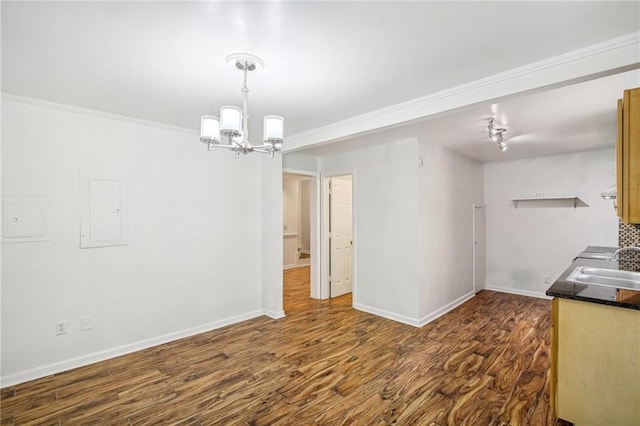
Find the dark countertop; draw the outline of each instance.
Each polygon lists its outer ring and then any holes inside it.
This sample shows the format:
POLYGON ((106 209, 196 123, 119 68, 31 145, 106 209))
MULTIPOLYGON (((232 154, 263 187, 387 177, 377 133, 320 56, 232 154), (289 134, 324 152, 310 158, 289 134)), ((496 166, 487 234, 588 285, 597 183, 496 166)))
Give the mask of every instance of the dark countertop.
POLYGON ((625 266, 630 262, 621 262, 609 260, 588 258, 589 253, 603 253, 610 252, 611 254, 618 248, 598 247, 587 247, 573 262, 546 292, 546 295, 551 296, 607 305, 640 310, 640 299, 636 297, 632 300, 618 301, 617 293, 618 289, 611 287, 567 282, 566 279, 576 267, 583 266, 595 267, 618 270, 630 270, 625 266))

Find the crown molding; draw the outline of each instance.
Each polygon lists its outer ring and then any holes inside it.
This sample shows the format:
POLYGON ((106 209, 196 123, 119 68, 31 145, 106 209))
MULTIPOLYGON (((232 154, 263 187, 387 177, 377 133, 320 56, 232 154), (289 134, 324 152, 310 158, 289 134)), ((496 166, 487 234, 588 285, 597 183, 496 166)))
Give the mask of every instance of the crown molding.
POLYGON ((6 101, 24 104, 78 114, 130 123, 139 125, 184 133, 191 135, 195 134, 199 134, 196 130, 170 125, 158 122, 150 121, 117 114, 109 113, 102 111, 89 109, 32 98, 2 92, 1 97, 2 101, 6 101))
POLYGON ((387 107, 308 131, 303 132, 287 137, 283 148, 283 152, 293 152, 316 145, 348 138, 353 136, 415 121, 430 116, 465 106, 527 92, 541 91, 546 88, 562 86, 640 67, 640 31, 533 63, 425 96, 387 107))

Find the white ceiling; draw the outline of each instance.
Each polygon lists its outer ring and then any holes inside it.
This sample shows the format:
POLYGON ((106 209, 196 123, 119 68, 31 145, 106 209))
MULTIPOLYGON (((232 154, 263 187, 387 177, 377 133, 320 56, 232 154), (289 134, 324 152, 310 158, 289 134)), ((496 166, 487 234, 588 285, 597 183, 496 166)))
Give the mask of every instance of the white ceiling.
MULTIPOLYGON (((640 30, 640 2, 625 2, 263 2, 2 2, 2 92, 113 113, 197 130, 201 114, 215 113, 221 104, 240 104, 241 75, 227 69, 224 59, 230 52, 247 51, 261 56, 268 64, 262 73, 250 76, 250 112, 253 116, 251 134, 260 134, 260 116, 271 113, 285 116, 286 137, 564 53, 640 30)), ((509 153, 536 155, 549 153, 559 146, 574 149, 595 148, 600 122, 610 130, 611 120, 605 108, 613 108, 608 99, 619 97, 619 89, 640 85, 637 74, 629 77, 639 83, 616 82, 615 91, 594 85, 594 90, 608 91, 606 104, 596 95, 566 87, 557 100, 552 93, 505 101, 497 106, 513 126, 506 135, 514 139, 509 153), (543 149, 540 141, 551 138, 556 142, 543 149)), ((433 140, 485 161, 500 158, 480 145, 487 105, 480 105, 411 126, 426 126, 433 140)))
POLYGON ((520 95, 494 103, 477 104, 411 124, 369 134, 353 137, 348 140, 307 149, 303 153, 321 156, 332 155, 349 150, 410 137, 417 137, 446 146, 469 157, 485 162, 511 160, 529 157, 614 147, 617 130, 617 102, 625 89, 640 86, 640 70, 634 70, 534 94, 520 95), (509 125, 504 137, 509 149, 502 153, 489 138, 487 130, 488 119, 494 112, 499 122, 509 125))

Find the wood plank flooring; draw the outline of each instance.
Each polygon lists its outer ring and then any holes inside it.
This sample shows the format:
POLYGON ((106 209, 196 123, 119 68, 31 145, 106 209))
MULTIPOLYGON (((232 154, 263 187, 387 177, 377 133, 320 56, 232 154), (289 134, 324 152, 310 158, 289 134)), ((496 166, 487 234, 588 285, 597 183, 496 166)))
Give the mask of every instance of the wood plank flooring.
POLYGON ((553 425, 549 402, 549 332, 551 320, 550 301, 485 291, 457 309, 419 329, 351 309, 351 295, 327 301, 309 300, 309 267, 285 271, 285 310, 287 317, 276 321, 263 317, 38 380, 1 389, 1 425, 131 425, 342 425, 469 425, 480 426, 553 425))

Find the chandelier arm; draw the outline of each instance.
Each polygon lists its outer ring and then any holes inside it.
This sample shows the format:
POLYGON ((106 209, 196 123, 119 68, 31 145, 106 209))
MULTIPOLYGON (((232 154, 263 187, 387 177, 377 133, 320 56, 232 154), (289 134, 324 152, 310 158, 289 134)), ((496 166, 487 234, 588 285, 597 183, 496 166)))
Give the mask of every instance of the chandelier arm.
POLYGON ((229 147, 238 148, 243 148, 243 144, 238 142, 233 139, 233 135, 229 135, 228 138, 229 142, 228 145, 229 147))
POLYGON ((211 144, 210 147, 213 148, 221 148, 232 149, 236 147, 234 145, 220 144, 211 144))

